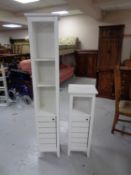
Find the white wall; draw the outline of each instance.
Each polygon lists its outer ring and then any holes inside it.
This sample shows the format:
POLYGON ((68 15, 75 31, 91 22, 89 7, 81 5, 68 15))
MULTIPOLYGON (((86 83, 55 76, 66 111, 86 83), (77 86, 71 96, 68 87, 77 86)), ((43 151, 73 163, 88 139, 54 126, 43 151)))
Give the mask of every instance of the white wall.
POLYGON ((8 32, 8 36, 14 39, 27 39, 28 37, 28 30, 16 30, 8 32))
POLYGON ((9 44, 9 39, 8 34, 4 32, 0 32, 0 44, 4 45, 5 44, 9 44))
POLYGON ((98 26, 102 25, 102 23, 98 21, 97 21, 90 17, 85 15, 75 15, 77 16, 64 17, 60 19, 59 26, 59 33, 60 37, 67 36, 73 36, 78 37, 82 45, 82 49, 98 49, 98 26))

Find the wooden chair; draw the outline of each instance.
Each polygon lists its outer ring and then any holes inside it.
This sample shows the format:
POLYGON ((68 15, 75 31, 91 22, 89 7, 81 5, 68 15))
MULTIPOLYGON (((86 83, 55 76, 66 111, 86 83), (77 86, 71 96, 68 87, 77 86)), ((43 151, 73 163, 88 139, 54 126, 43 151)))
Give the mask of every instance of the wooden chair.
POLYGON ((117 66, 114 72, 115 89, 115 113, 112 129, 112 133, 114 133, 114 131, 121 132, 119 133, 130 135, 131 137, 131 133, 129 132, 124 131, 120 129, 116 128, 117 123, 120 122, 127 122, 131 123, 131 120, 121 119, 120 116, 121 115, 127 117, 129 117, 131 119, 131 101, 127 100, 129 101, 121 99, 122 85, 122 81, 121 74, 119 66, 117 66))

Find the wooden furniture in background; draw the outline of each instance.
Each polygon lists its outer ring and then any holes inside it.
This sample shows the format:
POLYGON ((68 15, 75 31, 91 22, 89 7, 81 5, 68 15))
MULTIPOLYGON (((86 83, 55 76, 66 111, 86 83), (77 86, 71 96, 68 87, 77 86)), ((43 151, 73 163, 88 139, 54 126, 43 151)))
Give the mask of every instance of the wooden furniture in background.
POLYGON ((34 91, 34 99, 35 113, 38 143, 38 147, 40 152, 56 152, 58 157, 60 154, 59 131, 59 61, 58 32, 58 20, 57 16, 46 15, 38 14, 27 14, 30 39, 31 52, 32 68, 33 89, 34 91))
POLYGON ((116 124, 119 122, 124 122, 128 123, 127 122, 131 123, 131 99, 127 101, 127 100, 122 99, 121 94, 122 96, 122 74, 121 69, 117 66, 114 72, 115 88, 115 113, 112 129, 112 133, 114 133, 114 131, 120 132, 120 133, 124 134, 131 135, 131 132, 125 131, 123 129, 116 127, 116 124), (125 119, 121 118, 120 119, 120 115, 125 116, 130 118, 130 120, 125 119))
POLYGON ((96 50, 78 50, 80 51, 76 51, 75 54, 76 62, 75 75, 81 77, 90 77, 95 78, 96 76, 97 68, 96 70, 97 61, 97 57, 98 51, 96 50))
POLYGON ((113 80, 114 82, 113 73, 114 67, 118 64, 120 64, 121 58, 121 54, 122 46, 124 31, 124 25, 115 25, 111 26, 100 26, 99 29, 99 44, 98 59, 97 63, 98 79, 97 85, 98 87, 99 96, 109 98, 114 98, 114 85, 113 80))
POLYGON ((70 95, 69 108, 70 108, 69 119, 69 129, 68 148, 68 155, 70 155, 70 152, 73 151, 82 151, 86 152, 88 157, 90 156, 91 141, 92 135, 93 123, 94 119, 95 101, 95 97, 97 93, 97 91, 94 85, 85 85, 71 84, 73 85, 69 85, 68 91, 70 95))
POLYGON ((122 79, 122 97, 128 100, 129 99, 131 99, 131 59, 126 59, 128 60, 124 60, 121 67, 120 68, 122 79))

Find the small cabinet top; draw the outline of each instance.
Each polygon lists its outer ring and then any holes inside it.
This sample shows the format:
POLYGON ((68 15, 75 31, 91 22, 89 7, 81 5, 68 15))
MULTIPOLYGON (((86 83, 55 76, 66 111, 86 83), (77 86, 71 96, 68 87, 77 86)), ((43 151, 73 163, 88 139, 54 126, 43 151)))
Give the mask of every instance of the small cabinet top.
POLYGON ((94 85, 87 85, 73 84, 69 84, 68 88, 68 92, 71 94, 84 94, 93 95, 98 94, 98 92, 95 87, 94 85))

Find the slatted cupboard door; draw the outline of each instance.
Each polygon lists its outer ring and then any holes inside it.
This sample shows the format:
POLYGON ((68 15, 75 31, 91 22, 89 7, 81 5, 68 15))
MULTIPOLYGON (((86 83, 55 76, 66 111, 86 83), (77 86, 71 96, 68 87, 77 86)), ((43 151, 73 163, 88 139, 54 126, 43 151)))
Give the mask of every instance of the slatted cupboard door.
POLYGON ((26 14, 28 21, 29 34, 32 65, 32 74, 33 82, 34 96, 34 100, 36 123, 38 142, 39 152, 57 152, 57 156, 61 155, 60 154, 59 137, 59 65, 58 60, 59 56, 58 41, 58 20, 57 16, 55 16, 44 14, 26 14))

